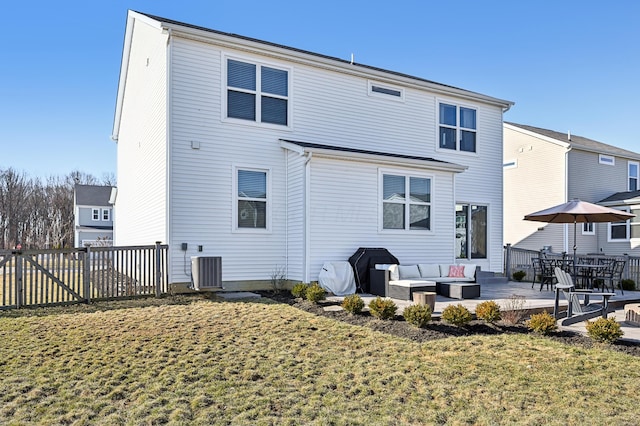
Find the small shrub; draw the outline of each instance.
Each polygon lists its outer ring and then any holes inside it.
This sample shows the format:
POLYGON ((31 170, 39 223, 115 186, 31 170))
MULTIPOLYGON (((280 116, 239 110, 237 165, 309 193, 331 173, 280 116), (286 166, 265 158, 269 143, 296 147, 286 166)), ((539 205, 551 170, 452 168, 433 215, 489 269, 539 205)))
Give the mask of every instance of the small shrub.
POLYGON ((513 279, 519 282, 521 282, 526 275, 526 272, 521 270, 517 271, 515 271, 512 275, 513 279))
POLYGON ((456 326, 463 326, 467 324, 472 320, 472 316, 470 312, 467 308, 460 304, 456 305, 450 305, 445 308, 442 312, 441 318, 446 322, 452 324, 456 326))
POLYGON ((599 318, 594 321, 586 321, 586 327, 587 333, 590 338, 596 341, 607 343, 611 343, 624 335, 619 323, 618 324, 614 318, 599 318))
POLYGON ((488 323, 492 324, 496 322, 501 319, 501 313, 499 305, 494 301, 486 301, 477 305, 475 312, 477 318, 483 320, 488 323))
POLYGON ((347 312, 351 314, 357 314, 361 312, 365 305, 365 304, 361 297, 357 294, 353 294, 345 297, 342 302, 341 307, 347 312))
POLYGON ((317 282, 313 282, 306 290, 306 294, 305 295, 307 300, 311 302, 315 303, 326 298, 326 292, 317 282))
POLYGON ((297 298, 304 298, 306 297, 306 293, 308 286, 307 284, 301 282, 301 283, 296 284, 292 287, 291 292, 292 295, 297 298))
POLYGON ((527 311, 523 309, 525 304, 525 300, 524 296, 513 295, 504 303, 503 310, 501 315, 503 322, 507 324, 514 325, 519 324, 523 320, 527 313, 527 311))
POLYGON ((531 317, 526 323, 527 327, 531 330, 537 333, 546 335, 557 329, 557 325, 556 320, 553 315, 549 314, 549 313, 545 311, 538 314, 531 315, 531 317))
POLYGON ((426 305, 411 305, 404 309, 403 315, 406 321, 410 324, 417 327, 421 328, 428 324, 431 320, 432 314, 430 306, 426 305))
POLYGON ((631 279, 623 279, 622 281, 621 279, 620 286, 621 286, 623 290, 634 291, 635 291, 636 287, 635 281, 631 279))
POLYGON ((286 270, 284 266, 277 266, 273 270, 270 277, 270 280, 273 293, 278 294, 283 289, 286 282, 286 270))
POLYGON ((368 306, 371 313, 374 317, 385 320, 394 318, 397 310, 397 306, 392 300, 388 299, 383 299, 379 296, 370 302, 368 306))

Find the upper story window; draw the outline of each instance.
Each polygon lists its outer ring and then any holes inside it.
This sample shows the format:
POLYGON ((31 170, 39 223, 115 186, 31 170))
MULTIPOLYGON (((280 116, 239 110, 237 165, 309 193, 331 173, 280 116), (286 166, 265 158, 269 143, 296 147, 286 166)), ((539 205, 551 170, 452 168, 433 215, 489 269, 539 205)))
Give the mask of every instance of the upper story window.
POLYGON ((97 221, 101 220, 100 219, 100 209, 94 208, 92 210, 92 220, 97 221))
POLYGON ((628 161, 628 191, 636 191, 640 188, 638 186, 640 175, 639 177, 639 172, 640 168, 638 162, 634 162, 628 161))
POLYGON ((236 201, 235 229, 259 229, 268 230, 269 208, 269 180, 268 171, 264 170, 237 168, 235 173, 236 201))
POLYGON ((615 164, 615 157, 607 155, 601 154, 599 154, 599 164, 611 165, 614 166, 615 164))
POLYGON ((447 103, 439 103, 439 148, 470 152, 476 152, 476 110, 474 109, 447 103))
POLYGON ((109 209, 102 209, 102 221, 110 221, 111 219, 111 210, 109 209))
POLYGON ((263 65, 227 59, 227 117, 237 119, 288 126, 288 118, 289 74, 287 70, 279 69, 263 65))
POLYGON ((382 228, 386 230, 431 230, 431 179, 422 177, 391 174, 382 174, 382 228))
POLYGON ((595 224, 590 222, 584 222, 582 225, 582 234, 585 235, 595 235, 595 224))

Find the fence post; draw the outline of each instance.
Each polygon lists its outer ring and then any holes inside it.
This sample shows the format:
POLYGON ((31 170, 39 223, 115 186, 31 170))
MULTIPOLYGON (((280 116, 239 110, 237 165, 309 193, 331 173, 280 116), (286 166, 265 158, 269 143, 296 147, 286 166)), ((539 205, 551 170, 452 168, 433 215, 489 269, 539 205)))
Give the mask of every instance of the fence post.
POLYGON ((156 296, 157 298, 161 297, 162 292, 161 291, 161 252, 161 242, 156 240, 155 245, 155 284, 156 296))
POLYGON ((14 252, 15 256, 16 266, 16 281, 15 285, 16 285, 15 289, 16 295, 16 307, 19 308, 23 305, 23 265, 21 252, 14 252))
POLYGON ((83 253, 83 284, 85 300, 86 303, 89 304, 91 300, 90 276, 91 272, 91 268, 90 261, 91 258, 90 253, 90 247, 91 246, 87 245, 83 253))
POLYGON ((508 280, 510 280, 511 274, 511 244, 507 242, 506 246, 505 273, 508 280))
MULTIPOLYGON (((630 256, 627 254, 625 254, 624 257, 625 264, 624 265, 623 274, 622 278, 624 279, 628 279, 630 274, 629 275, 630 266, 629 264, 630 260, 630 256)), ((622 287, 622 285, 620 282, 620 286, 622 287)))

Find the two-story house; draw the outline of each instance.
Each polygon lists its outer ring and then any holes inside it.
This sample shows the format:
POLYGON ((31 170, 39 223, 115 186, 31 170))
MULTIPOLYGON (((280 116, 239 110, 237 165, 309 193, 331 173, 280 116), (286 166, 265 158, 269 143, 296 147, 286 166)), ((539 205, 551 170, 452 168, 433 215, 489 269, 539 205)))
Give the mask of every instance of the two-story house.
POLYGON ((420 78, 281 45, 130 11, 128 15, 112 138, 117 142, 118 189, 115 240, 117 245, 169 243, 170 283, 190 282, 190 256, 220 256, 225 289, 264 288, 275 268, 284 268, 288 280, 309 282, 316 280, 324 262, 346 260, 360 247, 385 247, 403 262, 473 262, 488 271, 502 271, 502 117, 511 102, 420 78))
POLYGON ((110 201, 115 188, 111 186, 85 185, 75 185, 74 190, 74 235, 75 247, 84 247, 88 245, 111 246, 113 241, 113 206, 110 201))
POLYGON ((609 255, 640 255, 640 213, 639 187, 640 171, 640 154, 576 135, 512 123, 504 123, 504 242, 520 248, 539 250, 549 245, 554 252, 573 252, 573 225, 547 224, 522 220, 525 215, 568 201, 575 198, 637 214, 636 218, 621 223, 580 223, 576 238, 579 253, 603 253, 609 255))

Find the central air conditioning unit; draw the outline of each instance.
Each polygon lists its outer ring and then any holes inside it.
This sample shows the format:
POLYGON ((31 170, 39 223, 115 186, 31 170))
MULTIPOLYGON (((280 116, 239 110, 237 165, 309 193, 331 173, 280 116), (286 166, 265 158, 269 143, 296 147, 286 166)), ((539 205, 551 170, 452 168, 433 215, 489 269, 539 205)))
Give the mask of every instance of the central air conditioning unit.
POLYGON ((192 288, 197 291, 213 289, 222 289, 222 274, 221 257, 211 257, 195 256, 191 258, 191 262, 192 288))

